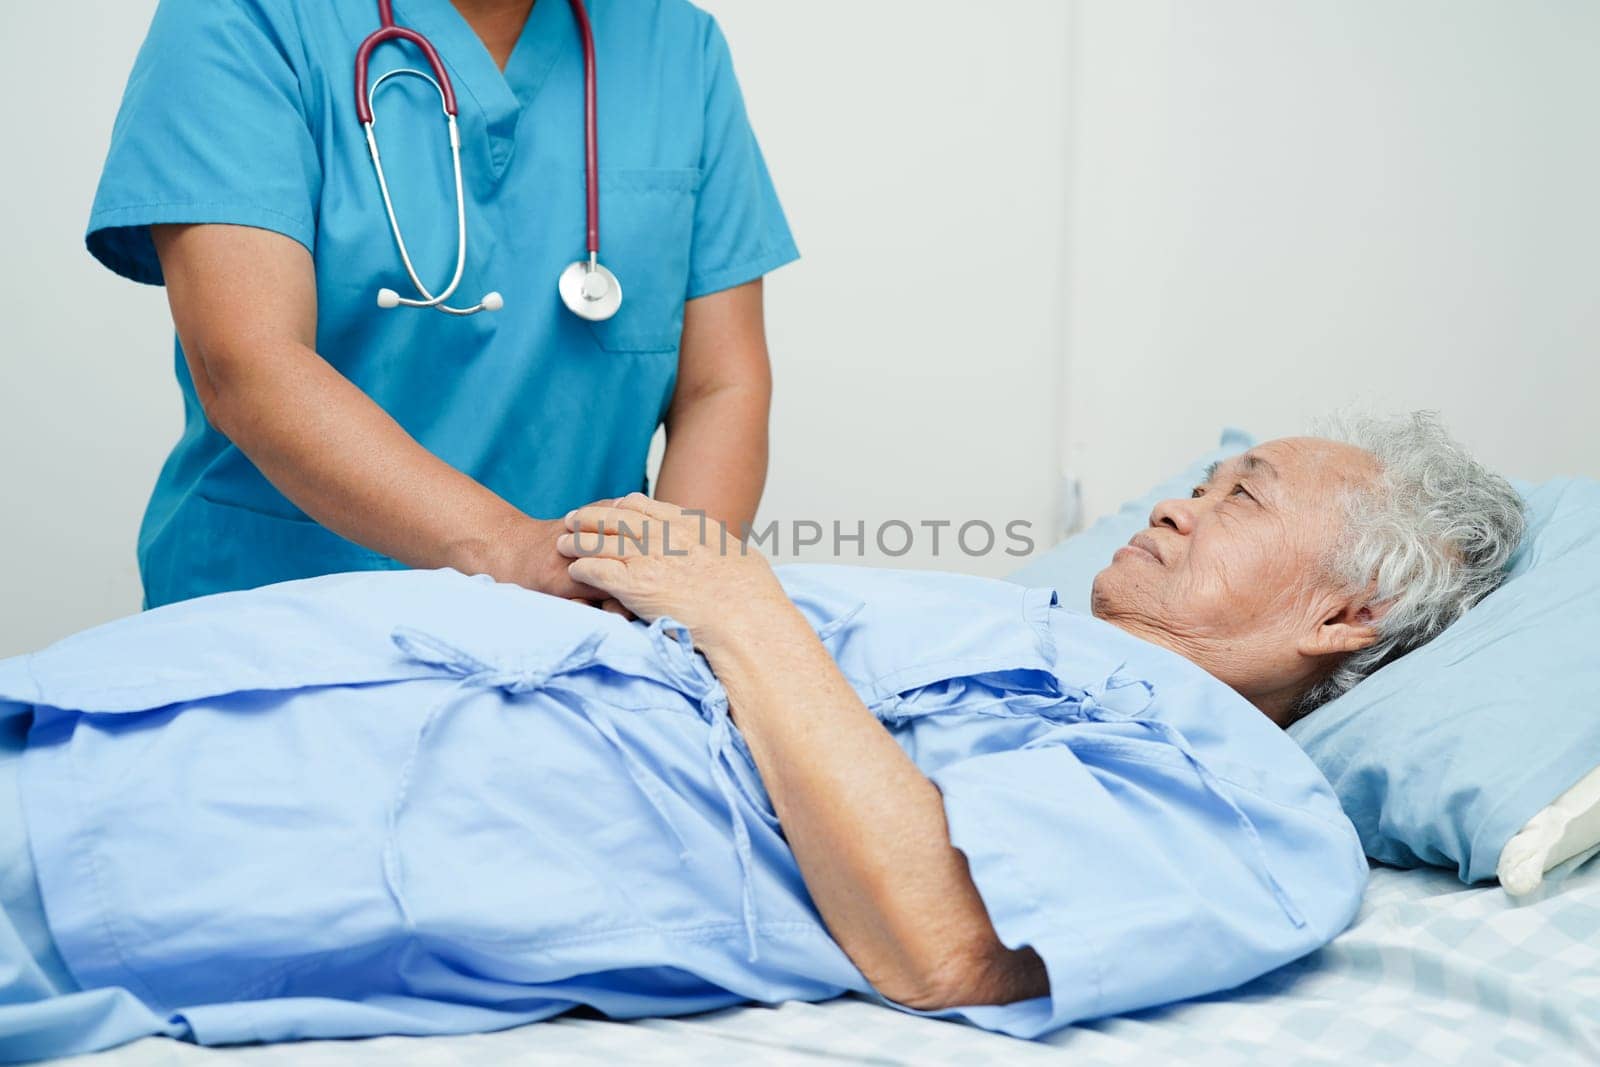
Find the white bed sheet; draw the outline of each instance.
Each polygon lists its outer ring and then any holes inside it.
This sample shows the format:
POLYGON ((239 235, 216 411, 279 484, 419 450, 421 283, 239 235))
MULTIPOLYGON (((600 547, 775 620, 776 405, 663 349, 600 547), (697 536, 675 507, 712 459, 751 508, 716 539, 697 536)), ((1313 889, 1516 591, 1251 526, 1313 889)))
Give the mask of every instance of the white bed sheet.
POLYGON ((563 1063, 766 1063, 958 1064, 1329 1063, 1600 1063, 1600 856, 1591 851, 1561 865, 1534 896, 1514 901, 1497 886, 1466 888, 1448 871, 1376 869, 1357 921, 1332 944, 1306 958, 1227 993, 1072 1027, 1043 1042, 1024 1042, 957 1024, 908 1016, 854 997, 818 1004, 739 1007, 695 1016, 622 1022, 571 1016, 496 1033, 432 1038, 387 1038, 209 1049, 153 1037, 104 1053, 61 1061, 105 1067, 351 1067, 373 1063, 452 1067, 563 1063))

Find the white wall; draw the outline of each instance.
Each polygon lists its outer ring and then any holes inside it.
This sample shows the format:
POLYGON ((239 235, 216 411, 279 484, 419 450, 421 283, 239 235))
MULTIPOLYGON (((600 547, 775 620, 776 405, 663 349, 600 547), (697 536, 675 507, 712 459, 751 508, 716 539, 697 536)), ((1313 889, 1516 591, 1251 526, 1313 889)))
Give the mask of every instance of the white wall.
MULTIPOLYGON (((1046 530, 1053 515, 1056 373, 1061 355, 1062 241, 1067 7, 1055 0, 1004 0, 1000 15, 976 18, 970 3, 717 0, 707 4, 725 26, 751 111, 804 258, 769 279, 769 331, 777 378, 771 475, 762 520, 779 520, 786 538, 794 520, 863 522, 984 519, 997 526, 1018 517, 1046 530), (1004 273, 1013 293, 1004 303, 980 297, 979 277, 1004 273)), ((61 4, 0 3, 0 40, 13 45, 0 67, 0 98, 40 105, 13 111, 6 142, 28 165, 0 167, 0 291, 15 292, 0 330, 0 464, 7 514, 0 526, 0 657, 24 651, 140 606, 134 546, 145 499, 182 423, 163 292, 130 284, 97 267, 83 249, 82 233, 121 89, 154 5, 153 0, 76 0, 61 4)), ((1003 573, 1016 560, 930 553, 926 537, 912 554, 891 562, 1003 573)))
POLYGON ((129 283, 100 268, 84 250, 83 232, 120 94, 155 5, 149 0, 78 0, 60 4, 0 3, 0 38, 7 58, 0 65, 0 98, 9 101, 0 170, 0 307, 0 431, 0 657, 28 650, 88 625, 138 610, 140 597, 134 549, 139 519, 162 460, 182 430, 181 400, 172 373, 171 325, 163 290, 129 283))
POLYGON ((999 0, 981 17, 974 5, 946 0, 822 0, 777 4, 767 0, 702 0, 728 35, 746 101, 804 258, 767 278, 769 331, 776 376, 771 476, 758 523, 778 519, 786 539, 795 519, 819 522, 829 542, 801 558, 831 559, 831 523, 866 523, 867 557, 848 544, 840 560, 1004 574, 1020 562, 999 552, 978 559, 953 550, 946 530, 934 556, 930 522, 983 520, 999 531, 1013 518, 1028 521, 1042 548, 1054 530, 1058 438, 1057 374, 1062 358, 1063 225, 1067 132, 1066 62, 1070 6, 1058 0, 999 0), (918 535, 911 552, 893 559, 875 551, 873 533, 892 519, 910 524, 918 535))
POLYGON ((1362 395, 1386 410, 1433 406, 1482 457, 1513 475, 1600 474, 1600 136, 1600 5, 1588 0, 1345 0, 1339 2, 1087 0, 1073 35, 1074 164, 1071 178, 1068 366, 1064 376, 1067 465, 1082 476, 1087 511, 1102 511, 1210 444, 1220 424, 1234 423, 1265 437, 1294 432, 1308 415, 1362 395))

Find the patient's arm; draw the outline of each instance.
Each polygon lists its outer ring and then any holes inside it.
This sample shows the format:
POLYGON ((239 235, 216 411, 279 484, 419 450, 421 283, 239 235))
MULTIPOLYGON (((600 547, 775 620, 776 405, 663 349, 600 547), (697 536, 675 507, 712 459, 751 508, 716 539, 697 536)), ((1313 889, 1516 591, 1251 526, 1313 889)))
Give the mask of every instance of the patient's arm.
POLYGON ((726 612, 728 625, 708 632, 703 649, 728 693, 730 705, 763 778, 811 893, 836 940, 880 993, 912 1007, 928 1009, 964 1004, 1009 1003, 1049 992, 1042 961, 1031 949, 1011 950, 1000 943, 971 877, 965 857, 951 845, 940 793, 859 699, 806 621, 788 601, 766 600, 726 612))
POLYGON ((572 577, 606 590, 644 619, 667 613, 688 626, 722 683, 814 900, 835 939, 879 993, 914 1008, 933 1009, 964 1004, 1009 1003, 1049 992, 1042 960, 1030 948, 1009 949, 1000 942, 970 876, 965 858, 950 842, 940 793, 866 708, 758 553, 742 554, 736 541, 720 553, 715 529, 709 546, 687 544, 698 526, 675 507, 635 495, 607 507, 581 508, 568 517, 569 528, 593 531, 627 522, 635 535, 647 521, 656 524, 653 535, 635 540, 611 537, 600 552, 594 532, 557 543, 573 559, 572 577), (672 552, 688 550, 682 557, 662 553, 661 523, 670 523, 672 552))

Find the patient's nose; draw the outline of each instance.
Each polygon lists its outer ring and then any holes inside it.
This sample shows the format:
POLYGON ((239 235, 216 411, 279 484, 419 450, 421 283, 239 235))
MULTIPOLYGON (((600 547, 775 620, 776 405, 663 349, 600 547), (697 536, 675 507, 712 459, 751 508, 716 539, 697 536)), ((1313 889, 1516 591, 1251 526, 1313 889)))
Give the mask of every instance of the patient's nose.
POLYGON ((1182 498, 1172 498, 1158 502, 1152 511, 1150 518, 1150 526, 1164 526, 1184 535, 1189 534, 1194 529, 1195 515, 1190 501, 1182 498))

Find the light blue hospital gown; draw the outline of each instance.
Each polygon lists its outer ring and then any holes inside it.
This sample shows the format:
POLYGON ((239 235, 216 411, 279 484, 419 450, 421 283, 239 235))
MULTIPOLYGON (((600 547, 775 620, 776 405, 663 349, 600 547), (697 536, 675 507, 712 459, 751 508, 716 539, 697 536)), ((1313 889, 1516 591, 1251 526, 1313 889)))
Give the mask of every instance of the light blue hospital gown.
MULTIPOLYGON (((671 619, 649 626, 489 579, 446 569, 333 575, 196 599, 117 621, 0 665, 0 715, 34 713, 19 781, 42 897, 60 955, 82 987, 118 987, 94 1039, 103 1044, 155 1031, 212 1043, 389 1033, 430 1034, 508 1027, 586 1004, 617 1017, 686 1013, 746 1001, 817 1000, 871 988, 823 926, 717 680, 671 619)), ((1355 916, 1368 870, 1356 835, 1322 776, 1290 738, 1234 692, 1181 657, 1056 603, 1053 591, 956 575, 797 565, 778 573, 865 703, 942 792, 949 827, 1004 943, 1033 946, 1048 967, 1051 994, 1027 1002, 934 1012, 1027 1038, 1082 1020, 1229 988, 1318 948, 1355 916)))

